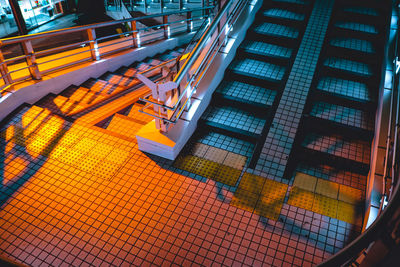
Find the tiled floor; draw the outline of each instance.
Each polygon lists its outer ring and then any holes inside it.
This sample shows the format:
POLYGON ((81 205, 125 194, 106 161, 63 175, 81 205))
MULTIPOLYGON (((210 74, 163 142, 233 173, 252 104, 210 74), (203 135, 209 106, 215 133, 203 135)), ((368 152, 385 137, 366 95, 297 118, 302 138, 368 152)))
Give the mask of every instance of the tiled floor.
MULTIPOLYGON (((138 111, 142 104, 119 99, 93 110, 93 105, 88 113, 74 121, 64 98, 89 105, 91 97, 114 92, 122 77, 107 75, 107 81, 88 81, 85 88, 74 88, 62 97, 58 96, 42 102, 42 106, 49 108, 51 103, 62 103, 50 110, 36 106, 22 108, 2 124, 0 130, 1 175, 0 216, 0 254, 23 264, 34 266, 114 266, 187 265, 302 266, 315 265, 337 252, 360 233, 363 214, 359 204, 365 199, 366 177, 354 172, 334 169, 330 166, 299 164, 290 179, 273 179, 259 175, 247 166, 254 150, 253 143, 212 131, 198 131, 191 141, 190 147, 173 162, 139 151, 134 136, 137 129, 150 120, 138 111), (109 108, 113 115, 104 117, 109 108), (122 105, 117 111, 115 105, 122 105)), ((311 133, 302 145, 364 164, 369 164, 369 144, 361 142, 347 142, 336 136, 320 136, 311 133)), ((340 123, 370 129, 371 124, 361 111, 320 102, 316 105, 313 115, 340 123)), ((219 88, 219 93, 246 101, 258 97, 257 104, 271 106, 276 96, 276 91, 232 80, 219 88)), ((370 100, 369 92, 365 84, 334 78, 327 78, 318 85, 318 90, 326 90, 357 99, 370 100)), ((265 78, 281 80, 286 70, 283 66, 246 58, 234 66, 235 70, 265 78)), ((248 116, 244 113, 237 114, 234 108, 220 108, 221 112, 211 118, 214 122, 229 125, 235 120, 235 126, 248 131, 247 124, 260 126, 250 130, 260 134, 266 120, 248 116)), ((282 128, 268 148, 282 155, 291 151, 280 151, 284 144, 294 142, 291 124, 289 128, 282 128)), ((279 46, 262 47, 253 43, 249 49, 261 50, 271 55, 289 57, 292 51, 279 46)), ((312 76, 298 68, 294 73, 291 86, 298 91, 297 78, 303 75, 311 82, 312 76)), ((264 162, 262 168, 280 171, 280 166, 275 162, 264 162)), ((307 98, 305 94, 290 94, 296 105, 307 98)), ((268 26, 265 30, 288 34, 287 28, 268 26)), ((293 18, 300 18, 291 13, 273 11, 272 14, 293 18)), ((280 0, 274 2, 304 3, 300 0, 280 0)), ((287 110, 282 107, 282 115, 293 115, 293 110, 287 110)), ((311 56, 302 54, 297 65, 304 65, 301 58, 311 56)), ((131 76, 137 69, 124 69, 131 76)), ((297 123, 301 118, 293 116, 291 123, 297 123)), ((322 26, 313 20, 315 28, 322 26)), ((290 98, 283 98, 289 106, 290 98)), ((316 39, 322 44, 323 36, 316 39)))
MULTIPOLYGON (((190 175, 172 166, 170 162, 144 154, 137 149, 137 144, 99 131, 97 127, 72 124, 39 108, 25 108, 13 117, 12 121, 2 127, 1 142, 4 159, 1 170, 3 174, 0 218, 1 254, 28 265, 37 266, 123 264, 146 265, 155 264, 202 265, 239 263, 250 266, 265 264, 281 265, 285 263, 304 266, 317 263, 341 248, 357 229, 350 224, 291 205, 283 201, 287 193, 287 185, 248 174, 244 175, 236 192, 222 183, 213 180, 190 175), (254 214, 241 206, 251 207, 251 193, 254 188, 249 178, 275 184, 257 188, 254 214), (281 188, 268 193, 273 188, 281 188), (264 217, 273 216, 274 220, 264 217)), ((244 167, 231 165, 244 157, 234 153, 226 153, 222 163, 233 168, 244 167)), ((214 160, 219 151, 205 152, 204 156, 214 160)))

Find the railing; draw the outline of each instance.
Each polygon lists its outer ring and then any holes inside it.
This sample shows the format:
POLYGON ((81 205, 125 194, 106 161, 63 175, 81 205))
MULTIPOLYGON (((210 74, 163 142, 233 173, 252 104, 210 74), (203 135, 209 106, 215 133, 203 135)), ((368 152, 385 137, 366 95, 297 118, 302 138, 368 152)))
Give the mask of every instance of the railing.
POLYGON ((190 108, 190 101, 192 96, 196 91, 201 81, 221 47, 225 45, 230 31, 247 4, 252 1, 246 0, 232 0, 226 2, 215 17, 181 68, 171 81, 155 84, 147 83, 152 90, 152 93, 140 99, 147 103, 140 111, 155 118, 156 128, 166 133, 170 126, 177 123, 184 111, 190 108))
MULTIPOLYGON (((128 11, 140 11, 146 13, 146 14, 151 13, 158 12, 162 13, 166 11, 174 9, 181 10, 194 8, 208 6, 213 5, 214 0, 124 0, 120 1, 123 2, 128 11)), ((109 0, 107 2, 115 2, 109 0)))
MULTIPOLYGON (((399 134, 400 128, 400 96, 399 91, 400 67, 399 54, 400 56, 399 33, 400 24, 398 20, 394 46, 394 52, 392 85, 389 117, 384 170, 383 189, 378 216, 375 220, 363 233, 344 248, 321 265, 322 266, 359 266, 365 260, 369 261, 368 254, 378 240, 383 239, 387 242, 396 244, 399 237, 398 226, 400 219, 399 209, 400 205, 400 183, 398 183, 400 176, 399 156, 400 142, 400 138, 399 134)), ((377 261, 382 259, 376 259, 385 255, 375 255, 370 257, 377 261)), ((396 10, 397 16, 399 18, 399 3, 396 10)))
POLYGON ((130 49, 140 47, 144 44, 171 37, 180 33, 194 31, 206 20, 213 15, 213 6, 205 7, 145 16, 137 18, 106 22, 30 35, 0 39, 0 93, 12 90, 13 85, 18 82, 29 79, 40 80, 44 74, 58 70, 80 63, 88 61, 97 61, 108 55, 130 49), (147 27, 140 22, 146 19, 157 19, 161 20, 159 25, 147 27), (39 46, 51 42, 57 43, 50 48, 41 48, 39 46), (76 39, 60 45, 65 40, 72 37, 76 39), (118 33, 115 28, 120 28, 118 33))

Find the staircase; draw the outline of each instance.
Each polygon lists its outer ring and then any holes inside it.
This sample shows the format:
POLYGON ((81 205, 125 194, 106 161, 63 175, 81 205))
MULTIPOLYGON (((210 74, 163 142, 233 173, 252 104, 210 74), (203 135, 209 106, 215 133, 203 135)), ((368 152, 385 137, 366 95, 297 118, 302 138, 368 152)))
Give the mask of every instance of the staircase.
MULTIPOLYGON (((152 58, 148 58, 140 62, 136 62, 129 66, 124 66, 113 72, 108 72, 97 78, 91 78, 84 82, 78 86, 70 86, 58 95, 50 94, 41 99, 37 104, 40 107, 50 110, 52 113, 69 120, 75 120, 96 109, 100 106, 110 102, 141 87, 141 82, 135 78, 135 74, 175 58, 183 52, 185 48, 179 48, 167 51, 152 58)), ((159 77, 159 74, 153 74, 153 78, 159 77)), ((170 65, 175 64, 171 61, 170 65)))
MULTIPOLYGON (((289 177, 294 169, 297 174, 301 173, 339 184, 350 186, 354 192, 358 192, 355 197, 349 194, 353 200, 349 202, 352 206, 347 207, 347 216, 356 217, 356 213, 361 214, 364 201, 368 173, 370 168, 371 144, 375 128, 375 115, 379 90, 381 81, 381 73, 386 31, 385 21, 376 17, 390 17, 385 6, 376 1, 354 1, 337 1, 328 31, 325 45, 319 61, 318 73, 314 78, 313 85, 310 91, 296 143, 296 148, 293 150, 287 171, 289 177)), ((339 204, 341 203, 340 195, 330 186, 330 190, 335 191, 330 198, 335 199, 339 196, 339 204)), ((339 205, 337 213, 338 219, 349 221, 341 217, 339 205)), ((356 223, 361 226, 361 220, 356 223)))
MULTIPOLYGON (((264 142, 289 73, 305 28, 312 5, 307 1, 298 1, 276 0, 274 1, 264 1, 263 6, 257 14, 254 22, 249 29, 243 42, 239 47, 236 55, 226 71, 224 78, 214 93, 210 104, 199 121, 196 133, 177 162, 177 166, 184 166, 178 162, 185 160, 185 154, 198 156, 200 143, 209 147, 207 151, 211 150, 217 152, 205 154, 200 157, 211 162, 219 162, 218 154, 224 156, 227 151, 245 158, 239 170, 256 159, 264 142)), ((221 179, 216 175, 214 179, 221 179)))

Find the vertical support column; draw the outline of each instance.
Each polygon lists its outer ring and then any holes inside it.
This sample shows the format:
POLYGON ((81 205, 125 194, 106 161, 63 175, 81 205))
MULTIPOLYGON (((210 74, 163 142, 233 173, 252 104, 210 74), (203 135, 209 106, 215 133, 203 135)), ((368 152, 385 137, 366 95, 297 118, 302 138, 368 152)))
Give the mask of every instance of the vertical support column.
POLYGON ((96 40, 96 36, 95 29, 91 28, 93 29, 87 29, 87 32, 90 49, 92 59, 95 61, 100 60, 100 55, 98 49, 98 45, 96 40))
POLYGON ((27 34, 27 29, 24 17, 23 16, 21 11, 17 0, 11 0, 7 1, 9 2, 13 14, 19 31, 21 35, 23 35, 27 34))
POLYGON ((164 10, 163 5, 163 0, 160 0, 160 13, 163 13, 163 8, 164 10))
POLYGON ((133 31, 132 35, 133 39, 133 47, 138 48, 140 47, 140 44, 139 35, 137 31, 136 33, 137 29, 137 22, 135 21, 131 21, 131 30, 133 31))
POLYGON ((23 49, 26 56, 27 56, 26 61, 30 73, 32 78, 36 80, 40 80, 42 78, 37 64, 36 59, 32 45, 31 41, 24 41, 22 44, 23 49))
POLYGON ((183 8, 183 0, 179 0, 179 10, 182 10, 183 8))
POLYGON ((10 75, 8 70, 7 63, 3 62, 5 61, 3 54, 1 50, 1 41, 0 43, 0 74, 3 78, 5 84, 8 85, 12 84, 12 80, 11 75, 10 75))
POLYGON ((187 12, 187 32, 191 32, 193 29, 193 25, 192 12, 187 12))
POLYGON ((163 25, 164 31, 164 38, 167 39, 170 37, 170 31, 168 23, 168 17, 169 16, 165 15, 163 17, 163 21, 164 27, 163 25))

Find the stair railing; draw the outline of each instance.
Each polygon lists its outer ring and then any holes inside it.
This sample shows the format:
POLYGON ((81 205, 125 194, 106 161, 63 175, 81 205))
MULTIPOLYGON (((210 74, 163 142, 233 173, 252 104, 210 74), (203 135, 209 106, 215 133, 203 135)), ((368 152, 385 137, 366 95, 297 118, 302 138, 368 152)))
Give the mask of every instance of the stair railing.
MULTIPOLYGON (((319 266, 358 266, 363 265, 363 261, 366 261, 365 267, 374 264, 374 260, 380 260, 377 258, 385 255, 369 254, 376 242, 382 239, 387 244, 399 245, 399 239, 398 226, 400 222, 400 215, 399 211, 400 203, 400 183, 398 183, 400 176, 399 156, 400 142, 400 96, 399 92, 400 82, 400 65, 399 56, 400 52, 399 37, 400 22, 397 20, 397 29, 395 38, 394 51, 393 71, 390 110, 388 126, 388 134, 386 142, 386 150, 384 166, 384 174, 382 194, 378 215, 374 222, 359 236, 344 248, 319 266)), ((399 9, 399 2, 396 7, 397 18, 400 14, 399 9)), ((380 254, 384 251, 380 249, 380 254)))
POLYGON ((162 14, 156 14, 135 18, 100 23, 22 36, 0 39, 0 95, 12 91, 15 84, 22 81, 31 79, 36 80, 41 80, 43 75, 78 64, 89 61, 101 61, 105 56, 134 48, 139 48, 145 44, 164 39, 169 39, 176 35, 197 30, 204 20, 208 20, 208 16, 202 16, 203 12, 211 15, 214 6, 201 7, 203 8, 187 9, 180 11, 166 12, 162 14), (142 20, 159 18, 161 22, 157 25, 148 27, 143 25, 142 20), (39 49, 36 44, 40 43, 44 44, 54 38, 58 38, 50 48, 46 47, 39 49), (75 39, 72 41, 62 41, 64 36, 75 39), (115 33, 108 33, 110 26, 115 33), (120 28, 119 32, 114 30, 120 28))
POLYGON ((184 112, 190 108, 191 102, 191 98, 196 91, 204 75, 209 68, 218 52, 226 43, 230 31, 240 15, 245 9, 250 0, 231 0, 225 2, 214 19, 199 40, 193 50, 189 55, 184 63, 172 80, 155 84, 149 81, 144 77, 140 75, 137 76, 151 88, 152 93, 140 99, 147 104, 139 111, 155 118, 156 128, 163 132, 167 132, 170 126, 176 124, 184 112))

